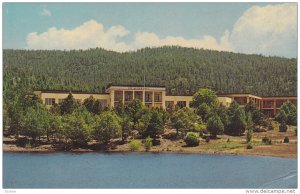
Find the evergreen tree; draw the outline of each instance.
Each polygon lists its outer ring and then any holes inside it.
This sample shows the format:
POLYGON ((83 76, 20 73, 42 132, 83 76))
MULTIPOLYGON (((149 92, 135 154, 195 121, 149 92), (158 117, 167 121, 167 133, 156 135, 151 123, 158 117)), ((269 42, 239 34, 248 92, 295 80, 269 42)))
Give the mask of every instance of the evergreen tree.
POLYGON ((73 95, 70 93, 66 99, 60 104, 61 114, 71 114, 74 110, 80 106, 78 102, 74 99, 73 95))
POLYGON ((222 122, 220 117, 216 114, 215 114, 209 118, 207 124, 207 129, 210 133, 212 138, 215 139, 217 136, 217 134, 222 134, 224 131, 224 126, 222 122))

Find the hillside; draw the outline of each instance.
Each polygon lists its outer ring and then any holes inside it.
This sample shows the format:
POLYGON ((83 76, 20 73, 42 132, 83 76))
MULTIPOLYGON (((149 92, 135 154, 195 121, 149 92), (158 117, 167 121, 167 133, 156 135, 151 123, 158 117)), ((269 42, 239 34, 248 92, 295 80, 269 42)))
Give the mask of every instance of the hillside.
POLYGON ((23 86, 27 86, 30 90, 35 89, 46 89, 79 90, 101 92, 109 83, 118 84, 143 84, 143 72, 146 71, 146 85, 165 85, 167 89, 167 93, 180 94, 193 94, 200 87, 209 87, 220 93, 243 92, 247 92, 262 96, 271 96, 296 95, 297 89, 297 60, 275 57, 266 57, 259 55, 250 55, 227 52, 221 52, 208 50, 177 47, 163 47, 159 48, 147 48, 132 52, 120 53, 99 49, 63 51, 49 51, 3 50, 4 95, 10 90, 12 85, 19 83, 23 86))

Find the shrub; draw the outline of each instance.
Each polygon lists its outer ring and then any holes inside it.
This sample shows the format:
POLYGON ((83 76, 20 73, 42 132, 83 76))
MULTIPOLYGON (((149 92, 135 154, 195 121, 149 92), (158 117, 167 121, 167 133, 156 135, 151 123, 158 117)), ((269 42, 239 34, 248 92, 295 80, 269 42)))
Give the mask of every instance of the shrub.
POLYGON ((210 141, 210 137, 208 135, 205 139, 205 140, 208 144, 210 141))
POLYGON ((188 132, 184 140, 187 145, 188 146, 192 146, 190 147, 197 146, 199 145, 199 134, 197 133, 192 132, 188 132))
POLYGON ((286 122, 285 124, 284 122, 280 124, 279 129, 280 132, 286 132, 288 127, 287 128, 286 122))
POLYGON ((289 138, 287 137, 284 138, 284 143, 289 143, 289 138))
POLYGON ((262 142, 266 144, 267 145, 271 145, 272 143, 271 139, 265 136, 266 137, 262 138, 262 142))
POLYGON ((251 142, 253 134, 253 131, 251 130, 247 130, 246 137, 246 139, 247 143, 251 142))
POLYGON ((129 143, 129 147, 131 151, 135 151, 139 150, 140 146, 141 146, 141 142, 137 140, 133 140, 129 143))
POLYGON ((253 147, 251 142, 248 142, 246 148, 247 149, 252 149, 253 147))
POLYGON ((148 151, 150 150, 153 144, 152 145, 152 141, 153 139, 148 136, 145 141, 144 146, 145 150, 148 151))

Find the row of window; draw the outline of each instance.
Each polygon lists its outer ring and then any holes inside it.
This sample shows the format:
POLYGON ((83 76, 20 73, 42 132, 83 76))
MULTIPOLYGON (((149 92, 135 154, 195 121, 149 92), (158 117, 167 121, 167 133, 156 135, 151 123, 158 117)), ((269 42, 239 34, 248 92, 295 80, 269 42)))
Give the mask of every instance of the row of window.
MULTIPOLYGON (((129 91, 125 91, 124 94, 124 101, 132 101, 133 99, 133 92, 129 91)), ((115 91, 114 100, 115 101, 122 101, 123 99, 123 92, 121 91, 115 91)), ((152 92, 145 92, 145 102, 152 102, 153 94, 152 92)), ((162 100, 162 93, 160 93, 154 92, 154 101, 157 102, 161 102, 162 100)), ((134 94, 134 98, 137 99, 142 100, 143 98, 143 93, 140 91, 135 91, 134 94)))
MULTIPOLYGON (((45 105, 49 105, 51 106, 55 104, 56 102, 55 98, 45 98, 45 105)), ((100 101, 102 105, 103 106, 107 106, 107 100, 100 100, 100 101)), ((60 104, 61 103, 65 100, 63 97, 62 99, 58 99, 58 103, 60 104)), ((82 103, 82 99, 75 99, 78 103, 82 103)))

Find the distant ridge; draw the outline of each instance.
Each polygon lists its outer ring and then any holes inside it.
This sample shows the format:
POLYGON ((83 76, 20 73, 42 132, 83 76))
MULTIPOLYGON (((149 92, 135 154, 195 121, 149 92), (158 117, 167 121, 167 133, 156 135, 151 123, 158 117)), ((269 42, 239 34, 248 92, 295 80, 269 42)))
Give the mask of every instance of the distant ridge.
POLYGON ((219 93, 249 93, 261 96, 295 96, 297 93, 297 59, 292 59, 277 57, 267 57, 260 55, 251 55, 220 51, 216 51, 200 49, 186 48, 174 46, 166 47, 146 48, 135 51, 120 53, 97 48, 96 49, 63 51, 55 50, 35 50, 35 51, 3 49, 3 56, 4 90, 8 90, 13 81, 18 80, 30 88, 38 88, 46 90, 74 90, 96 92, 103 92, 106 86, 113 83, 115 85, 143 85, 144 81, 143 72, 146 71, 146 85, 153 85, 166 86, 168 94, 181 95, 192 95, 199 87, 207 87, 212 89, 219 93))

